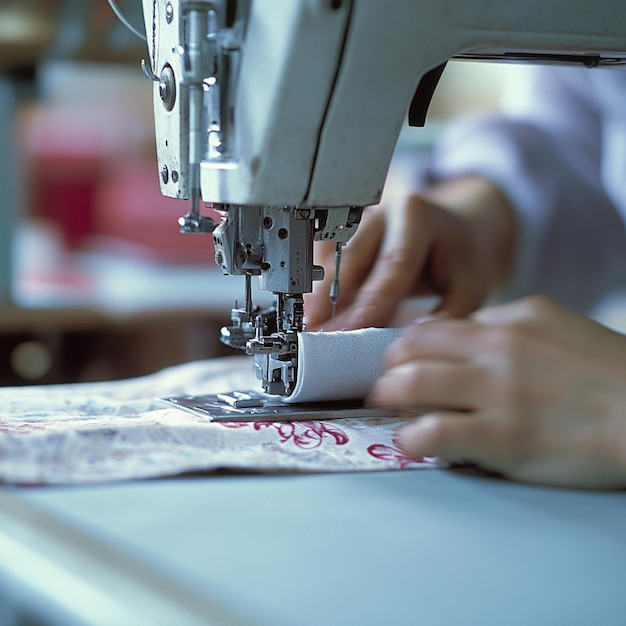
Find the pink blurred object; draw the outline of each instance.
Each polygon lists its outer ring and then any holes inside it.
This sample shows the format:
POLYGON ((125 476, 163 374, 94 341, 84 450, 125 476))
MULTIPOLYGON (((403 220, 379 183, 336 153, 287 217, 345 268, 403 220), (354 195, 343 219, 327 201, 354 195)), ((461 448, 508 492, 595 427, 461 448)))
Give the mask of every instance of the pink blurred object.
MULTIPOLYGON (((211 235, 180 234, 177 219, 187 212, 189 204, 187 200, 174 199, 161 195, 156 161, 128 160, 112 165, 101 179, 94 205, 93 233, 127 244, 126 249, 133 247, 136 254, 165 261, 190 263, 207 262, 209 267, 214 267, 214 249, 211 235)), ((207 208, 202 211, 219 222, 219 215, 207 208)))
POLYGON ((50 106, 34 109, 26 119, 26 153, 32 192, 32 208, 35 215, 49 219, 58 225, 64 237, 65 244, 72 248, 81 244, 83 239, 93 231, 93 200, 104 162, 120 151, 123 144, 119 124, 88 111, 50 106))
POLYGON ((91 102, 82 106, 65 103, 40 104, 24 113, 25 154, 30 183, 33 214, 53 222, 59 228, 66 248, 96 247, 107 252, 129 254, 166 261, 188 263, 206 263, 213 268, 214 252, 211 235, 181 235, 178 230, 178 218, 188 211, 188 202, 161 196, 153 137, 146 136, 152 129, 150 120, 131 106, 110 107, 91 102))

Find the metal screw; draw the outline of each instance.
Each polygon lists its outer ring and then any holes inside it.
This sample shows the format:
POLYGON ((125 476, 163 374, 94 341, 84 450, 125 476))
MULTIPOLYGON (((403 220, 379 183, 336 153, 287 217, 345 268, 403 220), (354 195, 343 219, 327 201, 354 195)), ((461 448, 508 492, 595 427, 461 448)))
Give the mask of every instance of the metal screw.
POLYGON ((171 24, 173 20, 174 15, 174 11, 173 7, 171 3, 168 3, 166 7, 166 20, 167 24, 171 24))
POLYGON ((168 165, 163 165, 162 169, 161 170, 161 178, 164 184, 167 184, 169 180, 169 170, 167 166, 168 165))
POLYGON ((177 171, 175 170, 174 169, 171 173, 171 176, 172 182, 177 183, 178 181, 179 175, 177 171))
POLYGON ((158 87, 159 91, 159 95, 167 111, 171 111, 173 110, 176 98, 176 88, 174 72, 171 66, 168 64, 163 67, 159 81, 158 87))

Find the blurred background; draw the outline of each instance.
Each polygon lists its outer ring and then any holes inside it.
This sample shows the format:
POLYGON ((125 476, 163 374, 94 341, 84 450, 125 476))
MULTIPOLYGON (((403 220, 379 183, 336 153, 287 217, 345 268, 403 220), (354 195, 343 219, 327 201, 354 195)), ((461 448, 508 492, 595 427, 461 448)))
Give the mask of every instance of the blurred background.
MULTIPOLYGON (((219 344, 219 329, 229 318, 230 309, 244 292, 240 280, 222 277, 214 263, 211 238, 178 234, 177 218, 186 211, 186 203, 160 196, 153 125, 151 85, 140 70, 140 60, 146 56, 146 44, 118 21, 107 0, 0 0, 0 385, 100 380, 141 375, 184 361, 231 354, 219 344)), ((426 128, 407 131, 400 140, 403 152, 426 153, 445 121, 460 113, 498 108, 503 86, 516 67, 484 64, 450 63, 436 92, 426 128)), ((119 7, 134 27, 143 30, 141 0, 116 0, 119 7)))

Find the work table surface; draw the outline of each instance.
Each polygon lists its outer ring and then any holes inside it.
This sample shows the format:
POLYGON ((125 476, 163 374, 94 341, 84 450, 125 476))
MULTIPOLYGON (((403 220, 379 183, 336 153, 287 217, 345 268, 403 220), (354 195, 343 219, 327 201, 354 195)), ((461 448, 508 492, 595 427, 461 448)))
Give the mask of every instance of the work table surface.
MULTIPOLYGON (((172 589, 182 591, 177 601, 193 604, 184 594, 194 595, 215 608, 219 622, 267 624, 622 624, 626 614, 626 540, 626 492, 589 493, 519 485, 467 469, 319 475, 213 475, 90 487, 3 489, 4 510, 10 512, 12 501, 32 512, 32 522, 45 528, 50 516, 72 532, 109 552, 138 564, 132 575, 141 579, 142 569, 172 582, 172 589)), ((118 568, 129 570, 122 560, 118 568)))

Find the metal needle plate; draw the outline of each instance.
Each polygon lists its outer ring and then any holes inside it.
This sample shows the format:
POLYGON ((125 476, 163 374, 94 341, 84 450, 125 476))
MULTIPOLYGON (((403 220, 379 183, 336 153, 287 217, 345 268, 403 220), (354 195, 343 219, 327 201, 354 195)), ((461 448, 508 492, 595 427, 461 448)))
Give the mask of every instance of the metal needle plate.
POLYGON ((264 421, 334 420, 347 418, 393 416, 395 412, 388 408, 364 407, 362 401, 341 401, 300 404, 290 404, 283 402, 280 397, 266 395, 253 391, 221 393, 196 396, 183 396, 160 398, 165 402, 216 422, 227 421, 239 421, 243 422, 264 421))

